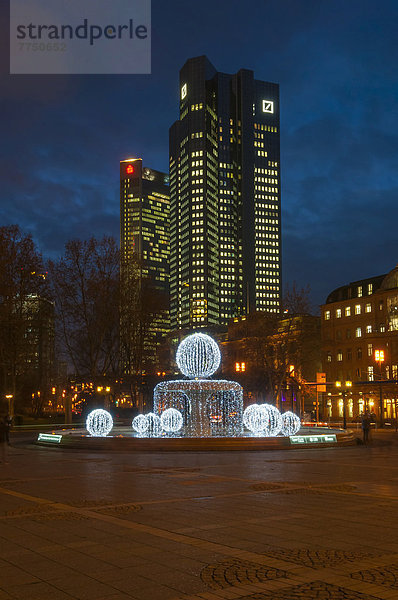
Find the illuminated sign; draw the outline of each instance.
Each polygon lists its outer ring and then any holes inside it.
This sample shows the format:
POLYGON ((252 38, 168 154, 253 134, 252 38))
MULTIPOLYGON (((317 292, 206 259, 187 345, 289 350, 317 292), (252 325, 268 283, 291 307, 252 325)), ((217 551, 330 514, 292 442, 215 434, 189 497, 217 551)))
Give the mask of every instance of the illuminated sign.
POLYGON ((326 373, 323 373, 317 372, 316 376, 317 386, 317 391, 320 392, 326 392, 326 373))
POLYGON ((131 164, 127 166, 126 171, 127 174, 132 174, 134 173, 134 169, 133 164, 132 166, 131 164))
POLYGON ((262 111, 268 113, 274 113, 274 102, 269 100, 263 100, 262 103, 262 111))
POLYGON ((181 91, 181 100, 182 100, 186 97, 187 93, 187 85, 186 83, 182 86, 181 91))
POLYGON ((337 443, 337 439, 335 434, 322 434, 320 435, 294 436, 289 437, 291 444, 304 444, 325 443, 337 443))
POLYGON ((62 435, 40 433, 38 437, 38 441, 41 441, 53 443, 61 443, 62 437, 62 435))

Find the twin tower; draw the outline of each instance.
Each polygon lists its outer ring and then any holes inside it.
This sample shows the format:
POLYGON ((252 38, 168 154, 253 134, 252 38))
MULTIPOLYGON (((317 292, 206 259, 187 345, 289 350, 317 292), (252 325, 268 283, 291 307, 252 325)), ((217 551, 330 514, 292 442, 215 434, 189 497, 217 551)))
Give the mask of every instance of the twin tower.
POLYGON ((134 255, 139 258, 144 277, 148 276, 170 296, 170 323, 163 322, 164 328, 196 330, 214 325, 226 325, 231 319, 255 310, 279 312, 281 289, 281 219, 279 89, 277 84, 255 79, 253 71, 243 69, 234 74, 218 73, 205 55, 187 60, 180 72, 179 97, 179 119, 170 127, 169 154, 169 175, 144 167, 140 158, 121 161, 121 247, 126 256, 134 255))

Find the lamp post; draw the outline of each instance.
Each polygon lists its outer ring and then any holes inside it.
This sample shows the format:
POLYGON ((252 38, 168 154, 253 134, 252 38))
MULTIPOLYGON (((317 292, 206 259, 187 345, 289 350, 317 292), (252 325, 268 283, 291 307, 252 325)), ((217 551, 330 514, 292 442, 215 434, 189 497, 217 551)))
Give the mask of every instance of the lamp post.
POLYGON ((342 389, 343 407, 343 428, 346 429, 347 422, 346 417, 346 389, 352 387, 352 381, 345 381, 343 386, 341 381, 336 381, 335 384, 336 388, 342 389))
POLYGON ((14 405, 13 401, 14 395, 12 394, 8 394, 5 396, 8 402, 8 413, 11 418, 14 416, 14 405))
POLYGON ((382 365, 385 359, 384 350, 375 350, 374 356, 375 360, 379 365, 379 371, 380 375, 379 382, 379 395, 380 417, 380 427, 383 427, 384 423, 384 410, 383 403, 382 380, 382 365))
POLYGON ((294 407, 294 392, 293 379, 295 376, 295 366, 293 365, 289 365, 290 387, 291 385, 291 410, 293 413, 295 412, 294 407))

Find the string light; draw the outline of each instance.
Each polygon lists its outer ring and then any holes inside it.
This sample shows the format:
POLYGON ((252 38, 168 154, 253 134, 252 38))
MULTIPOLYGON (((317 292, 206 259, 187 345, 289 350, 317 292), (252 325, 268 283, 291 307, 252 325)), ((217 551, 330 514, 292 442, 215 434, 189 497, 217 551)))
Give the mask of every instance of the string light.
POLYGON ((213 375, 220 365, 221 359, 221 354, 218 345, 210 336, 200 333, 195 333, 185 338, 180 344, 177 350, 176 356, 176 360, 178 367, 183 374, 191 379, 198 378, 205 378, 213 375))
POLYGON ((282 414, 282 426, 281 433, 285 436, 289 436, 294 435, 300 430, 301 426, 301 421, 299 417, 291 411, 288 411, 282 414))
POLYGON ((148 429, 149 428, 149 424, 147 416, 142 414, 140 414, 135 417, 134 418, 132 422, 132 427, 135 431, 141 435, 145 433, 148 429))
POLYGON ((269 413, 264 407, 257 404, 253 404, 248 406, 245 410, 243 414, 243 422, 246 427, 253 433, 257 434, 264 433, 269 426, 269 413))
POLYGON ((160 415, 168 408, 174 408, 181 413, 185 424, 184 435, 188 437, 208 437, 212 435, 227 436, 238 436, 242 434, 243 389, 237 382, 222 380, 210 380, 206 379, 192 380, 183 379, 171 381, 161 382, 155 387, 153 407, 154 413, 160 415))
POLYGON ((276 436, 281 432, 282 426, 282 416, 279 410, 274 406, 270 404, 264 403, 266 404, 259 405, 264 408, 268 411, 269 419, 268 425, 264 433, 264 435, 268 437, 272 437, 276 436))
POLYGON ((146 416, 148 423, 148 428, 146 432, 149 436, 154 436, 152 437, 158 436, 161 432, 161 424, 160 417, 157 415, 151 412, 146 415, 146 416))
POLYGON ((160 418, 160 422, 162 429, 168 433, 176 433, 182 428, 183 424, 183 417, 180 411, 179 411, 174 408, 168 408, 162 413, 160 418))
POLYGON ((94 437, 105 437, 109 434, 113 427, 113 420, 111 415, 108 411, 101 409, 95 409, 87 415, 86 424, 86 428, 90 435, 94 437))

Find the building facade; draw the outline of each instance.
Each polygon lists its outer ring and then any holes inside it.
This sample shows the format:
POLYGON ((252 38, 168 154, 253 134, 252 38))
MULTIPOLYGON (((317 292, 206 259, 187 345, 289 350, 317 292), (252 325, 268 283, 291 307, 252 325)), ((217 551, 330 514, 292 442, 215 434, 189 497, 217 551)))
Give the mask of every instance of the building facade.
POLYGON ((256 80, 252 71, 243 69, 232 75, 218 72, 204 55, 187 61, 180 72, 180 118, 170 128, 170 293, 172 329, 207 327, 211 325, 226 325, 230 319, 255 310, 278 312, 280 307, 281 271, 279 88, 277 84, 256 80))
POLYGON ((146 304, 138 314, 126 311, 126 323, 122 324, 122 329, 130 328, 130 334, 132 339, 131 348, 137 350, 137 345, 142 344, 141 352, 136 352, 136 360, 130 361, 128 356, 124 358, 125 370, 130 371, 150 372, 156 365, 156 349, 170 329, 168 305, 169 287, 169 178, 167 174, 143 166, 141 158, 124 160, 120 162, 120 207, 121 229, 121 281, 127 281, 127 272, 134 277, 133 288, 126 293, 124 299, 125 304, 137 302, 146 304), (167 303, 162 309, 154 302, 153 310, 158 313, 147 326, 150 304, 158 293, 167 303), (139 297, 133 296, 137 293, 139 297), (136 325, 131 323, 137 321, 136 325))
POLYGON ((332 291, 322 308, 322 364, 329 384, 326 398, 327 416, 334 418, 342 418, 345 401, 346 417, 353 420, 366 411, 373 412, 381 420, 397 418, 398 376, 398 266, 388 274, 351 283, 332 291), (336 381, 340 383, 340 388, 336 388, 336 381))

